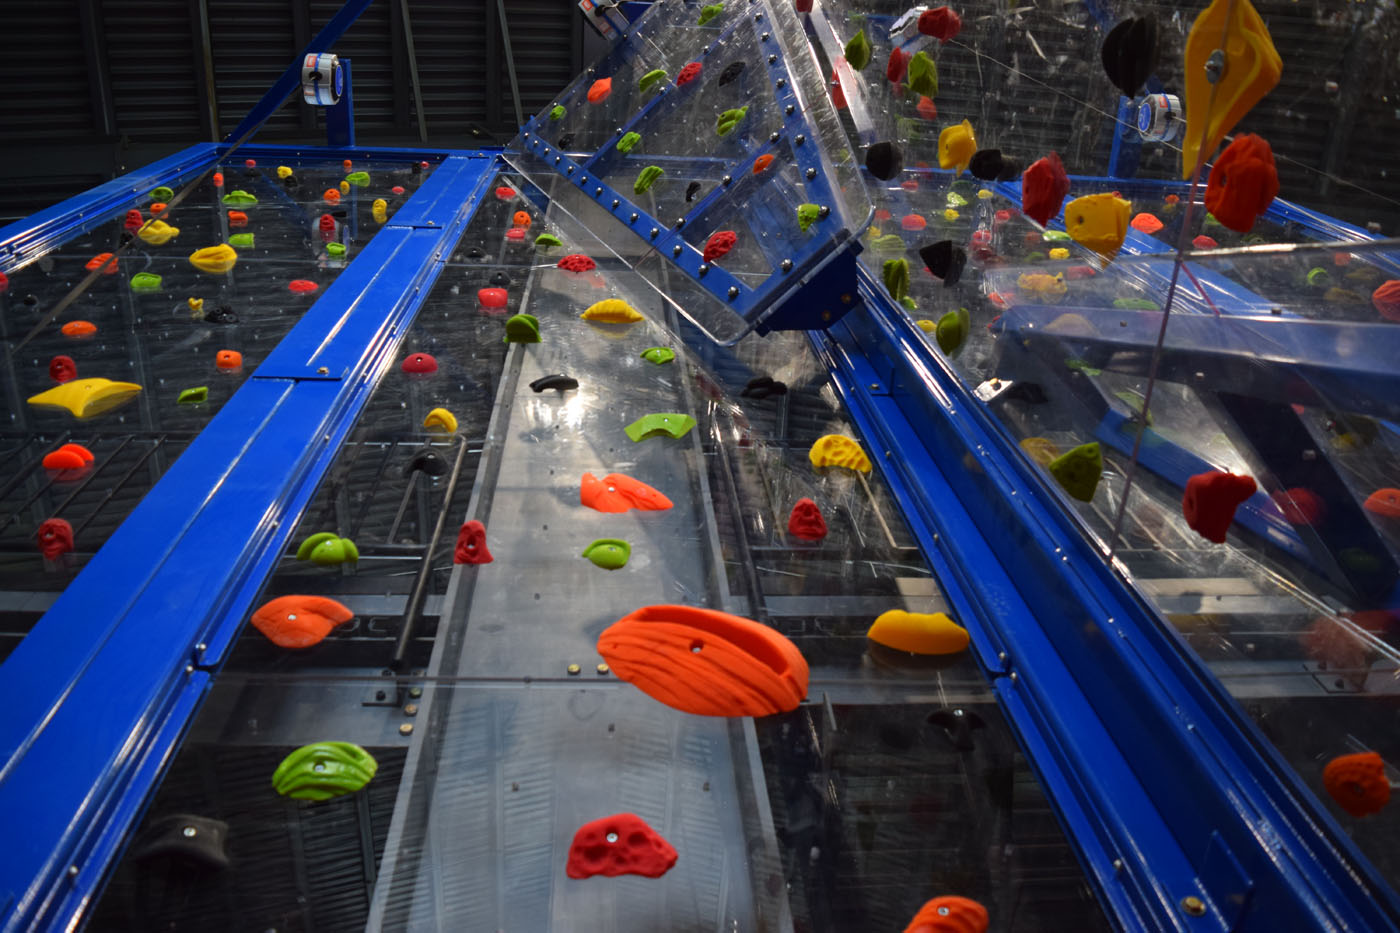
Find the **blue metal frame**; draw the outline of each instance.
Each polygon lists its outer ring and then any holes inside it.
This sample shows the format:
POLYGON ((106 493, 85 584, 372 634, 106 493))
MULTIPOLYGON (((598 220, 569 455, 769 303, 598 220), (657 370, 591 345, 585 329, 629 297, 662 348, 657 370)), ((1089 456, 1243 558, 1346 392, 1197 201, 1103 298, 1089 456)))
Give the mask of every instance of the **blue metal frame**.
MULTIPOLYGON (((206 427, 0 668, 0 701, 8 711, 0 726, 0 826, 14 827, 0 851, 0 929, 67 928, 82 918, 192 716, 308 501, 381 374, 495 173, 494 155, 450 155, 368 244, 206 427)), ((110 216, 113 192, 105 185, 90 198, 71 199, 66 215, 47 212, 33 236, 7 229, 7 240, 52 242, 52 230, 77 229, 98 205, 110 216)), ((146 171, 114 183, 130 197, 133 180, 167 183, 190 166, 176 159, 162 176, 146 171)), ((265 148, 260 152, 285 157, 296 151, 265 148)), ((206 165, 217 152, 200 151, 206 165)))

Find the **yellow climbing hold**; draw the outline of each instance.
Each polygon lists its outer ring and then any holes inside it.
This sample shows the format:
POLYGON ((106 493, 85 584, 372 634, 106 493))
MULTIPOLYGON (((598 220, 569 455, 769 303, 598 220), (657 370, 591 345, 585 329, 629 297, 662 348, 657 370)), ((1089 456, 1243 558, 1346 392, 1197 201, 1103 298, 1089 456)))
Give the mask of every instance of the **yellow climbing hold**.
POLYGON ((1082 196, 1071 201, 1065 206, 1064 213, 1066 229, 1072 240, 1111 260, 1122 246, 1128 228, 1131 203, 1111 193, 1102 193, 1082 196))
POLYGON ((1185 49, 1185 96, 1186 130, 1182 145, 1182 178, 1190 178, 1199 160, 1208 160, 1223 139, 1249 110, 1278 84, 1282 70, 1282 62, 1264 22, 1249 0, 1214 0, 1197 18, 1187 38, 1185 49), (1222 35, 1225 40, 1223 69, 1213 87, 1208 74, 1208 60, 1219 47, 1222 35))
POLYGON ((431 410, 424 419, 423 426, 428 429, 441 431, 447 433, 453 433, 457 430, 458 424, 457 420, 451 412, 444 408, 439 407, 431 410))
POLYGON ((1060 456, 1061 451, 1053 442, 1046 438, 1038 436, 1030 436, 1022 439, 1019 444, 1022 450, 1035 462, 1043 466, 1048 466, 1055 459, 1060 456))
POLYGON ((144 242, 154 245, 163 245, 180 233, 179 228, 174 227, 161 220, 153 220, 144 225, 139 231, 138 235, 144 242))
POLYGON ((605 299, 592 305, 582 313, 581 317, 586 320, 604 323, 631 323, 644 320, 644 316, 624 301, 617 299, 605 299))
POLYGON ((962 123, 944 128, 939 137, 939 163, 941 168, 946 169, 955 168, 958 175, 966 168, 978 148, 972 124, 965 118, 962 123))
POLYGON ((187 298, 187 305, 193 313, 198 314, 202 312, 204 307, 204 299, 193 297, 187 298))
POLYGON ((1051 260, 1067 260, 1070 256, 1070 252, 1067 248, 1061 247, 1051 248, 1048 255, 1051 260))
POLYGON ((189 260, 194 266, 204 272, 214 274, 225 274, 233 268, 238 258, 235 250, 227 244, 218 245, 199 249, 190 255, 189 260))
POLYGON ((284 180, 291 176, 294 173, 291 167, 285 165, 281 165, 276 167, 276 173, 278 178, 284 180))
POLYGON ((931 333, 936 332, 937 325, 935 321, 924 319, 920 319, 915 322, 920 329, 927 333, 931 333))
POLYGON ((350 194, 350 182, 343 180, 340 183, 339 188, 342 196, 350 194))
POLYGON ((948 221, 952 222, 958 220, 960 216, 959 212, 953 208, 947 208, 943 213, 944 218, 948 221))
POLYGON ((70 381, 28 398, 28 404, 42 408, 64 408, 80 419, 93 417, 114 409, 142 391, 142 386, 133 383, 117 382, 103 378, 89 378, 70 381))
POLYGON ((387 201, 381 198, 373 201, 371 207, 372 217, 376 223, 383 224, 387 221, 387 201))
POLYGON ((969 643, 969 633, 944 613, 915 613, 902 610, 890 610, 878 616, 867 632, 867 637, 877 643, 896 650, 923 655, 945 655, 965 651, 969 643))
POLYGON ((992 191, 983 187, 977 193, 978 199, 985 200, 989 200, 994 196, 992 191))
POLYGON ((809 452, 809 460, 815 468, 836 466, 864 473, 870 472, 872 468, 869 458, 865 455, 856 441, 843 435, 829 434, 820 438, 814 443, 809 452))

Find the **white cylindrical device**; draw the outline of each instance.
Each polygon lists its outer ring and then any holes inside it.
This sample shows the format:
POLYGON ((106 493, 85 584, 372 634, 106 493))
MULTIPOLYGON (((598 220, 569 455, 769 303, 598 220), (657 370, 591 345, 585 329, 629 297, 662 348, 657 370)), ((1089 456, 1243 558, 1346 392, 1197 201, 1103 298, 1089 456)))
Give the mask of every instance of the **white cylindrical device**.
POLYGON ((305 56, 302 68, 302 82, 303 98, 306 103, 318 106, 333 106, 339 101, 344 89, 344 76, 337 56, 330 53, 313 53, 305 56))

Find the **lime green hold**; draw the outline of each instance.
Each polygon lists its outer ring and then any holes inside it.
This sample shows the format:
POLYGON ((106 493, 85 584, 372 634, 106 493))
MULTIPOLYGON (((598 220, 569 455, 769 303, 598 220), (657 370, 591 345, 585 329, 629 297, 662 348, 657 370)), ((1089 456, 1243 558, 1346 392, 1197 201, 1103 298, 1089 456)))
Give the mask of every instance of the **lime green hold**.
POLYGON ((241 206, 254 205, 258 203, 257 198, 253 195, 241 189, 237 189, 224 195, 221 202, 226 205, 241 206))
POLYGON ((885 285, 891 297, 898 301, 907 295, 910 282, 909 262, 904 258, 885 260, 882 269, 882 277, 885 285))
POLYGON ((370 177, 368 173, 364 171, 357 171, 346 175, 345 181, 353 186, 362 188, 370 186, 370 177))
POLYGON ((167 186, 160 186, 150 191, 150 197, 153 202, 169 202, 174 196, 174 190, 167 186))
POLYGON ((701 26, 705 25, 723 12, 723 4, 711 4, 702 8, 697 24, 701 26))
POLYGON ((859 71, 865 68, 870 62, 872 53, 871 46, 862 27, 846 44, 844 51, 847 62, 854 70, 859 71))
POLYGON ((659 167, 654 165, 649 165, 640 172, 634 183, 634 193, 639 195, 648 191, 653 185, 665 172, 659 167))
POLYGON ((1118 309, 1129 310, 1139 310, 1154 311, 1159 310, 1157 303, 1145 298, 1122 297, 1113 300, 1113 307, 1118 309))
POLYGON ((538 319, 531 314, 521 313, 513 316, 505 322, 505 336, 502 342, 511 343, 541 343, 538 319))
POLYGON ((1030 263, 1044 262, 1049 258, 1044 251, 1033 251, 1024 256, 1024 261, 1030 263))
POLYGON ((1065 365, 1070 369, 1084 374, 1091 377, 1096 377, 1103 373, 1101 369, 1093 367, 1083 360, 1075 358, 1065 360, 1065 365))
POLYGON ((557 122, 565 117, 567 112, 566 108, 562 105, 555 105, 550 111, 549 116, 551 121, 557 122))
POLYGON ((625 154, 631 151, 641 139, 641 135, 636 132, 628 132, 617 141, 616 147, 619 151, 625 154))
POLYGON ((1059 230, 1045 230, 1042 236, 1043 241, 1048 242, 1067 242, 1072 239, 1067 232, 1059 230))
POLYGON ((535 239, 535 245, 537 249, 546 249, 554 247, 560 247, 563 245, 561 239, 555 235, 548 233, 542 233, 535 239))
POLYGON ((963 346, 970 332, 970 314, 966 308, 960 308, 954 311, 949 311, 940 317, 935 328, 935 340, 946 355, 953 356, 963 346))
POLYGON ((967 206, 969 202, 963 195, 955 191, 949 191, 946 196, 945 201, 947 207, 955 208, 959 208, 967 206))
POLYGON ((1331 281, 1330 273, 1324 267, 1315 267, 1306 272, 1306 282, 1308 286, 1320 288, 1324 288, 1330 285, 1331 281))
POLYGON ((598 567, 609 570, 617 570, 623 568, 630 558, 630 545, 625 540, 604 538, 595 540, 584 549, 581 556, 587 558, 598 567))
POLYGON ((1224 226, 1212 213, 1207 212, 1205 216, 1203 226, 1206 227, 1212 227, 1219 228, 1224 226))
POLYGON ((1049 471, 1070 496, 1081 501, 1087 502, 1092 500, 1103 472, 1103 464, 1100 446, 1096 441, 1073 448, 1052 460, 1048 466, 1049 471))
POLYGON ((667 72, 663 69, 655 69, 646 73, 639 79, 638 86, 639 92, 644 94, 654 89, 667 80, 667 72))
POLYGON ((339 242, 333 242, 326 245, 326 250, 329 257, 336 258, 342 258, 346 253, 346 248, 344 244, 339 242))
POLYGON ((1142 419, 1146 425, 1151 426, 1155 423, 1150 412, 1145 412, 1144 404, 1146 399, 1141 393, 1125 388, 1114 393, 1115 397, 1126 404, 1136 417, 1142 419))
POLYGON ((177 404, 197 404, 207 401, 208 395, 208 388, 203 386, 181 390, 177 399, 177 404))
POLYGON ((694 417, 680 413, 671 412, 669 413, 653 413, 643 416, 624 428, 626 434, 634 443, 656 436, 669 436, 674 439, 678 439, 696 425, 694 417))
POLYGON ((662 365, 672 362, 675 358, 675 352, 669 348, 657 346, 644 350, 640 355, 640 357, 656 365, 662 365))
POLYGON ((918 308, 917 302, 911 297, 906 295, 904 298, 900 299, 901 305, 907 310, 911 312, 917 312, 918 308))
POLYGON ((228 241, 231 246, 240 247, 254 247, 254 233, 237 233, 230 236, 228 241))
POLYGON ((332 566, 357 561, 359 556, 358 550, 351 540, 329 532, 324 532, 311 535, 298 548, 296 559, 300 561, 308 561, 319 566, 332 566))
POLYGON ((923 51, 919 51, 908 61, 905 79, 910 91, 921 96, 932 98, 938 94, 939 86, 938 74, 935 61, 923 51))
POLYGON ((377 762, 366 750, 355 744, 346 742, 319 742, 296 749, 279 764, 272 777, 272 784, 277 793, 295 799, 322 801, 358 791, 371 781, 377 772, 377 762))
POLYGON ((814 203, 805 203, 798 206, 796 210, 799 226, 802 232, 806 232, 820 217, 820 206, 814 203))
POLYGON ((130 286, 133 292, 152 292, 161 289, 162 277, 156 274, 145 272, 135 274, 130 281, 130 286))
POLYGON ((745 117, 747 112, 747 106, 723 111, 717 119, 715 130, 718 136, 723 137, 732 132, 745 117))
POLYGON ((871 246, 878 252, 902 252, 905 248, 905 242, 898 234, 886 234, 876 237, 871 240, 871 246))

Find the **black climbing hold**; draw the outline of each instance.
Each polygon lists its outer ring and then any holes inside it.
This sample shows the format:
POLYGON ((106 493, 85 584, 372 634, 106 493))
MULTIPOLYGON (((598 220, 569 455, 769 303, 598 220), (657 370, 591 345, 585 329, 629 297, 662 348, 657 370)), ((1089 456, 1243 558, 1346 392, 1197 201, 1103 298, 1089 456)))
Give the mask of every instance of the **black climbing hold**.
POLYGON ((300 183, 295 175, 289 175, 282 179, 282 182, 285 188, 292 189, 299 187, 300 183))
POLYGON ((692 181, 687 187, 685 194, 685 199, 687 203, 691 202, 696 194, 701 190, 701 183, 697 181, 692 181))
POLYGON ((216 819, 190 814, 172 814, 154 821, 138 841, 132 852, 133 859, 141 861, 164 856, 180 861, 185 868, 202 867, 218 870, 229 867, 229 859, 226 849, 229 824, 216 819))
POLYGON ((135 238, 134 234, 130 231, 123 231, 120 238, 121 245, 125 245, 133 241, 135 238))
POLYGON ((1131 17, 1116 25, 1105 38, 1102 49, 1102 60, 1105 71, 1113 84, 1127 97, 1132 98, 1156 68, 1159 55, 1159 30, 1155 19, 1150 16, 1131 17))
POLYGON ((1018 161, 1001 156, 1000 149, 980 149, 974 155, 968 165, 969 172, 975 177, 984 180, 1010 181, 1020 175, 1022 169, 1018 161))
POLYGON ((1002 397, 1009 400, 1015 400, 1024 402, 1028 404, 1037 405, 1046 403, 1048 398, 1044 390, 1039 384, 1032 382, 1016 382, 1002 397))
POLYGON ((485 252, 480 246, 472 246, 467 249, 466 254, 467 258, 472 259, 481 259, 485 257, 485 252))
POLYGON ((973 730, 985 728, 985 724, 981 718, 975 714, 962 709, 941 709, 929 715, 926 722, 938 728, 957 751, 973 751, 975 747, 972 736, 973 730))
POLYGON ((561 391, 573 390, 578 388, 579 384, 577 380, 564 374, 551 374, 538 378, 529 384, 531 389, 537 393, 553 389, 561 391))
POLYGON ((348 212, 346 208, 339 208, 330 211, 330 214, 337 219, 343 220, 348 217, 348 212))
POLYGON ((262 174, 254 167, 245 167, 243 174, 245 177, 252 178, 259 178, 262 174))
POLYGON ((953 244, 951 240, 945 240, 919 249, 919 256, 934 276, 942 279, 945 287, 950 287, 958 283, 966 262, 967 256, 964 249, 953 244))
POLYGON ((559 137, 556 145, 561 149, 569 149, 572 145, 576 135, 572 133, 566 133, 559 137))
POLYGON ((412 175, 417 176, 421 174, 422 170, 422 165, 418 162, 414 162, 410 164, 410 171, 412 175))
POLYGON ((423 472, 431 476, 442 476, 448 472, 449 466, 437 451, 429 447, 423 447, 414 454, 405 470, 405 475, 411 475, 416 472, 423 472))
POLYGON ((206 312, 204 316, 204 321, 208 323, 223 324, 231 324, 238 323, 239 319, 235 311, 229 305, 219 305, 211 312, 206 312))
POLYGON ((771 396, 786 395, 788 388, 785 383, 773 379, 769 376, 763 375, 749 380, 744 389, 739 393, 743 397, 758 399, 765 399, 771 396))
POLYGON ((507 288, 511 285, 511 281, 508 275, 503 271, 497 270, 489 279, 490 284, 495 287, 507 288))
POLYGON ((38 305, 38 299, 36 295, 32 294, 27 294, 23 299, 23 305, 32 307, 38 305))
POLYGON ((741 60, 733 62, 724 68, 719 77, 718 82, 719 87, 730 83, 739 77, 745 68, 745 62, 741 60))
POLYGON ((883 141, 872 144, 867 151, 865 163, 866 167, 873 176, 881 180, 891 180, 903 170, 903 161, 902 150, 897 144, 887 141, 883 141))

